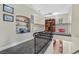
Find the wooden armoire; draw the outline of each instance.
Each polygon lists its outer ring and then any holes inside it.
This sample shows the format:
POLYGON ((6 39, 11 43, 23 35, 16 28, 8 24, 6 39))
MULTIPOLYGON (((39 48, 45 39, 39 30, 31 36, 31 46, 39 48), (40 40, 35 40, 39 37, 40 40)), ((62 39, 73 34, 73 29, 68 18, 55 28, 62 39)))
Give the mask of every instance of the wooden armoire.
POLYGON ((55 23, 55 19, 46 19, 45 22, 45 32, 50 32, 52 29, 52 32, 55 32, 56 30, 55 23))

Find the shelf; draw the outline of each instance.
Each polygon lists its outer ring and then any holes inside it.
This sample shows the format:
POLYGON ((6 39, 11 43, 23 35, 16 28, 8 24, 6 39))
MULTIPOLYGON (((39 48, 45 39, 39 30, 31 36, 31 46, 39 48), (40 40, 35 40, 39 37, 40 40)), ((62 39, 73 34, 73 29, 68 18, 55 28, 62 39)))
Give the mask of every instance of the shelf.
POLYGON ((27 26, 25 25, 15 25, 18 26, 27 26))
POLYGON ((62 23, 60 24, 55 24, 58 25, 71 25, 73 23, 62 23))
POLYGON ((18 20, 15 21, 22 22, 29 23, 29 22, 18 20))

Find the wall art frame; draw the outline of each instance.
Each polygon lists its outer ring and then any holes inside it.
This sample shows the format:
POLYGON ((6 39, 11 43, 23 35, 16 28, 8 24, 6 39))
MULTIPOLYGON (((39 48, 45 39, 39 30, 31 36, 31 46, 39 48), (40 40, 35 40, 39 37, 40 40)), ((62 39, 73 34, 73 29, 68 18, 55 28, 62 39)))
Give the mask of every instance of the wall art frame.
POLYGON ((6 14, 3 14, 3 21, 14 22, 14 16, 6 14))
POLYGON ((14 14, 14 8, 6 4, 3 4, 3 11, 9 13, 14 14))

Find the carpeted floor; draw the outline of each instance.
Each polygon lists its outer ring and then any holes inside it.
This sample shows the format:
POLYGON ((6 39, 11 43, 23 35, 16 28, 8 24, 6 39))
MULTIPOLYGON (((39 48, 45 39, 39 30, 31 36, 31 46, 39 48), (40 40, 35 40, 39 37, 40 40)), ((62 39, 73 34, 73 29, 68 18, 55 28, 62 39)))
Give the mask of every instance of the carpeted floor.
MULTIPOLYGON (((0 54, 34 54, 34 40, 32 40, 34 39, 30 40, 21 44, 18 45, 7 49, 0 52, 0 54)), ((43 54, 46 50, 48 47, 50 43, 46 45, 40 52, 40 54, 43 54)), ((39 48, 38 47, 38 49, 39 49, 39 48)))

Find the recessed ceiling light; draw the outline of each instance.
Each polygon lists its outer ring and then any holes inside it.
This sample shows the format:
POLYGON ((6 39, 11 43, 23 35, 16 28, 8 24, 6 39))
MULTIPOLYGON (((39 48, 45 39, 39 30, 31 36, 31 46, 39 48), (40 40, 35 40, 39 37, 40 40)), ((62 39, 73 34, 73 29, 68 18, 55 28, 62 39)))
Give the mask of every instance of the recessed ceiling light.
POLYGON ((54 15, 65 14, 69 12, 54 12, 56 13, 52 13, 52 15, 54 15))
POLYGON ((52 13, 52 15, 57 15, 61 13, 55 12, 57 13, 52 13))

